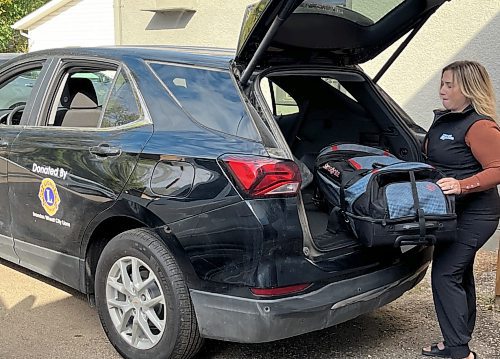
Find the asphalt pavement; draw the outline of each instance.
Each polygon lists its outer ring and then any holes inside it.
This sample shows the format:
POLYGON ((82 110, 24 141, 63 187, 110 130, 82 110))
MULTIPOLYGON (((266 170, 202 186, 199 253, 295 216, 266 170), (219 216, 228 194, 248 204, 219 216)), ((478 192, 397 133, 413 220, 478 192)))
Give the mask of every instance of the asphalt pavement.
MULTIPOLYGON (((73 290, 13 264, 0 260, 0 359, 95 359, 99 358, 116 359, 120 358, 108 341, 99 323, 96 310, 88 305, 85 297, 73 290)), ((404 359, 423 358, 419 353, 422 346, 439 338, 439 332, 433 309, 429 283, 429 274, 425 279, 415 288, 396 301, 374 312, 328 329, 276 342, 252 345, 214 341, 208 341, 197 358, 223 359, 262 358, 284 359, 299 358, 339 358, 404 359)), ((478 291, 478 318, 475 336, 472 342, 473 348, 481 354, 481 359, 500 359, 500 314, 492 309, 495 276, 496 258, 500 231, 488 244, 488 248, 480 252, 476 264, 476 280, 478 291)))

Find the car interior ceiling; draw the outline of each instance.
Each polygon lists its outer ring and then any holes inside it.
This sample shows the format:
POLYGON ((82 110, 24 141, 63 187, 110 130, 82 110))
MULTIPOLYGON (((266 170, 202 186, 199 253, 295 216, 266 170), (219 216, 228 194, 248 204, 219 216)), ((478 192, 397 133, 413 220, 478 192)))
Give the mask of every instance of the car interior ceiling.
MULTIPOLYGON (((321 149, 332 143, 354 143, 386 149, 397 155, 404 141, 393 125, 393 120, 387 117, 385 112, 381 110, 381 105, 370 91, 366 82, 362 81, 338 81, 355 99, 347 95, 324 80, 322 76, 316 76, 294 75, 269 77, 271 81, 288 93, 296 101, 298 108, 298 113, 274 116, 293 154, 313 172, 315 160, 321 149)), ((302 189, 303 199, 311 232, 319 248, 327 249, 338 242, 338 238, 332 241, 332 236, 326 232, 329 217, 325 210, 318 207, 313 201, 314 191, 314 185, 302 189)))

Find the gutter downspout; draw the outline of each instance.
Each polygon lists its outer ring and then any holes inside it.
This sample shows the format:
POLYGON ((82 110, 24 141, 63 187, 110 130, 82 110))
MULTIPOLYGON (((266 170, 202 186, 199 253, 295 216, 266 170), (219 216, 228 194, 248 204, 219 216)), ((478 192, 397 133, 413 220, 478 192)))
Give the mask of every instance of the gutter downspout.
POLYGON ((123 7, 122 0, 114 0, 114 29, 115 41, 115 45, 121 45, 123 44, 122 23, 122 9, 123 7))
MULTIPOLYGON (((28 32, 26 32, 22 29, 18 29, 20 35, 26 38, 27 40, 27 52, 30 52, 31 45, 31 39, 28 32)), ((11 27, 13 28, 12 25, 11 27)))

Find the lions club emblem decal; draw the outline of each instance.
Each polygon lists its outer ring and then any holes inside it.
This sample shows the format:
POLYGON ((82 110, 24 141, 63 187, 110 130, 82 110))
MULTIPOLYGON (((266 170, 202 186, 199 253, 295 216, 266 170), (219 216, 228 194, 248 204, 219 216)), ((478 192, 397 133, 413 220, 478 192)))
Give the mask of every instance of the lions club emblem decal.
POLYGON ((49 178, 44 178, 41 183, 38 196, 41 202, 43 208, 44 208, 48 215, 53 216, 57 213, 59 206, 60 202, 60 198, 58 192, 55 182, 49 178))

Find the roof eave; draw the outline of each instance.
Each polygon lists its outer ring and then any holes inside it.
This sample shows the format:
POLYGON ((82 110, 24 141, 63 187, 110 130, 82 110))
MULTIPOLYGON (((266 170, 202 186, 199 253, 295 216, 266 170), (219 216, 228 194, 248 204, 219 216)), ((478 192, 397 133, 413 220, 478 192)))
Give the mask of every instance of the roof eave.
POLYGON ((11 27, 16 30, 29 30, 30 27, 48 15, 70 2, 72 0, 52 0, 36 10, 14 23, 11 27))

